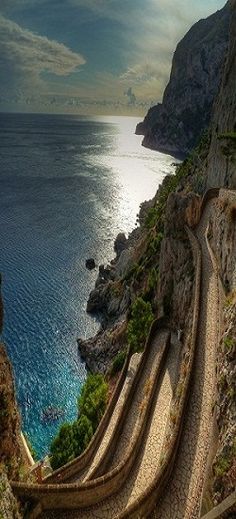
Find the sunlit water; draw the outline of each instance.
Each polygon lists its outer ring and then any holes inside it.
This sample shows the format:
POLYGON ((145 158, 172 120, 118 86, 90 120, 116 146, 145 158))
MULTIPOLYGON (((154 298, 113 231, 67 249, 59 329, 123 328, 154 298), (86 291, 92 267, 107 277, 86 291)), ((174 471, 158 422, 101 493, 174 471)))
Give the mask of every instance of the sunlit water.
POLYGON ((79 356, 76 340, 78 336, 87 337, 94 334, 99 324, 85 313, 86 303, 90 291, 93 287, 97 272, 88 272, 85 267, 85 259, 91 256, 95 258, 97 264, 108 262, 113 256, 113 241, 119 231, 130 232, 135 225, 140 202, 153 196, 163 176, 172 170, 172 158, 141 147, 141 137, 133 135, 137 121, 133 118, 84 118, 65 116, 0 114, 0 152, 1 156, 0 183, 0 248, 5 314, 4 340, 13 364, 16 378, 17 396, 22 415, 22 427, 29 437, 38 455, 42 456, 48 451, 51 440, 62 421, 75 419, 77 413, 76 401, 87 372, 79 356), (59 408, 64 415, 54 422, 45 421, 43 413, 50 406, 59 408))

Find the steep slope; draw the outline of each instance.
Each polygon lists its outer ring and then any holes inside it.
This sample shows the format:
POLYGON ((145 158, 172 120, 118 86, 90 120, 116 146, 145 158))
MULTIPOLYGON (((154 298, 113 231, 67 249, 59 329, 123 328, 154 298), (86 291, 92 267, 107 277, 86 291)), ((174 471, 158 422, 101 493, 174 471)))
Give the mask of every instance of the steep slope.
POLYGON ((206 19, 201 20, 194 25, 179 43, 174 54, 170 80, 165 90, 162 103, 151 108, 143 122, 137 126, 136 133, 144 135, 143 146, 166 152, 176 155, 188 153, 193 148, 202 132, 209 124, 213 103, 219 89, 220 81, 228 43, 228 32, 230 5, 228 1, 225 7, 206 19))
MULTIPOLYGON (((21 463, 20 430, 20 423, 15 396, 14 378, 11 365, 8 358, 4 345, 0 342, 0 517, 6 519, 17 519, 20 517, 17 504, 7 479, 11 477, 17 478, 19 474, 19 470, 21 463)), ((0 335, 2 331, 3 321, 3 305, 0 291, 0 335)))
POLYGON ((236 162, 236 4, 235 0, 230 0, 231 14, 229 49, 220 90, 214 109, 214 114, 212 124, 212 138, 208 160, 208 169, 207 173, 208 181, 208 186, 223 186, 236 188, 236 170, 235 166, 236 162))

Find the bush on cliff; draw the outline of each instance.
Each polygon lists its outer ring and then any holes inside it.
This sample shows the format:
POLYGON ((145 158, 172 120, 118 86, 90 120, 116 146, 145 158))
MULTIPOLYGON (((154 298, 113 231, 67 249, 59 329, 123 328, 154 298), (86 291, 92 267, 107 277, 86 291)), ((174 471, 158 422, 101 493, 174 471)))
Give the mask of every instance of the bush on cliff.
POLYGON ((74 458, 75 447, 74 440, 73 428, 72 424, 68 423, 64 423, 60 428, 58 435, 56 436, 51 445, 51 452, 52 456, 51 461, 52 468, 54 469, 58 468, 74 458))
POLYGON ((82 453, 85 449, 90 441, 94 433, 105 410, 108 397, 108 386, 102 375, 97 374, 93 375, 91 373, 88 377, 82 389, 81 394, 78 400, 79 415, 77 420, 72 423, 66 423, 61 426, 58 434, 54 439, 51 445, 51 463, 53 470, 55 470, 82 453))
POLYGON ((95 431, 105 410, 107 401, 108 391, 108 386, 101 374, 95 374, 97 375, 90 374, 87 379, 82 389, 81 394, 78 400, 78 404, 79 416, 83 415, 87 417, 90 421, 92 425, 93 431, 95 431))
POLYGON ((142 350, 144 346, 149 330, 154 318, 152 307, 150 302, 145 302, 142 297, 138 297, 133 304, 131 308, 131 318, 128 324, 127 332, 128 342, 134 353, 142 350))
POLYGON ((83 415, 81 415, 79 419, 72 424, 73 431, 73 435, 75 442, 75 457, 80 455, 85 449, 89 443, 93 435, 93 428, 91 423, 87 416, 83 415))

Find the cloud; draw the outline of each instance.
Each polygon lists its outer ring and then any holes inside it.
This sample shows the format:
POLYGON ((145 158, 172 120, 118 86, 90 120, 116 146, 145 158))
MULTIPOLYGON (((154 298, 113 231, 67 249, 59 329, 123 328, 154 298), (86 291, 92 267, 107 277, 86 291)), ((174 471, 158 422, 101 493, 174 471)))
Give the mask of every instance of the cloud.
POLYGON ((21 90, 26 92, 36 88, 43 89, 44 85, 43 75, 45 72, 53 74, 57 76, 68 76, 86 62, 81 54, 73 52, 63 44, 39 35, 21 27, 12 21, 0 15, 0 46, 1 50, 0 59, 0 73, 1 79, 0 92, 14 91, 18 90, 18 95, 21 90))
POLYGON ((51 106, 60 111, 63 106, 78 109, 100 108, 123 110, 127 107, 128 114, 132 110, 142 111, 152 104, 161 101, 162 95, 169 78, 172 56, 177 43, 184 35, 194 22, 223 6, 224 0, 183 0, 106 0, 0 0, 0 10, 5 9, 5 18, 0 16, 0 93, 3 103, 11 98, 17 105, 26 103, 36 108, 51 106), (85 62, 84 57, 59 42, 29 31, 21 27, 8 18, 25 19, 25 25, 37 27, 40 32, 42 23, 47 19, 47 30, 51 31, 51 25, 48 20, 53 20, 53 34, 64 35, 74 48, 82 46, 88 49, 89 62, 82 75, 76 73, 85 62))
POLYGON ((0 10, 3 11, 7 10, 8 11, 13 8, 14 9, 23 8, 29 6, 40 4, 42 7, 42 4, 45 4, 49 1, 47 0, 0 0, 0 10))

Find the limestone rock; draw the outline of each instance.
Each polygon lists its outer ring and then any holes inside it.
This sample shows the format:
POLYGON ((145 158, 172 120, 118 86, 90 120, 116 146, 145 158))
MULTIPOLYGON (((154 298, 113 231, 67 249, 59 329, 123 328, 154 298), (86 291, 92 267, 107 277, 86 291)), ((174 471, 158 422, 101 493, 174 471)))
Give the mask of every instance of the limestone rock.
POLYGON ((127 246, 127 239, 124 233, 119 233, 116 238, 114 244, 114 249, 116 253, 117 257, 119 257, 121 253, 127 246))
POLYGON ((111 327, 104 330, 101 329, 95 336, 85 340, 80 338, 77 340, 80 353, 83 359, 85 359, 87 367, 93 372, 98 373, 105 373, 109 367, 116 354, 127 346, 124 333, 125 327, 124 329, 125 321, 121 320, 111 327))
POLYGON ((186 154, 194 147, 202 132, 209 124, 214 100, 219 90, 221 77, 228 43, 230 7, 228 2, 225 7, 207 18, 196 23, 179 43, 174 54, 170 80, 165 90, 162 103, 151 108, 142 123, 138 125, 136 132, 144 134, 143 145, 154 149, 178 156, 186 154))
POLYGON ((0 406, 1 410, 0 421, 0 458, 8 467, 10 477, 17 477, 17 475, 21 460, 20 433, 20 421, 15 396, 14 378, 12 368, 7 355, 6 350, 3 344, 0 344, 0 406))
POLYGON ((194 227, 198 223, 200 214, 201 200, 200 196, 195 193, 190 192, 186 194, 176 193, 172 193, 169 195, 165 218, 166 222, 166 226, 165 230, 167 235, 172 232, 178 229, 182 229, 186 223, 190 227, 194 227))
POLYGON ((207 180, 208 187, 215 187, 223 186, 236 188, 236 140, 230 142, 230 138, 222 140, 222 135, 234 132, 236 136, 236 90, 235 86, 236 78, 236 0, 230 1, 231 9, 231 13, 230 34, 229 47, 219 94, 215 106, 212 124, 212 139, 208 157, 207 180), (231 146, 231 152, 227 153, 224 149, 227 141, 227 146, 231 146))
POLYGON ((0 471, 0 517, 3 519, 22 519, 18 509, 18 504, 13 494, 5 472, 1 466, 0 471))

